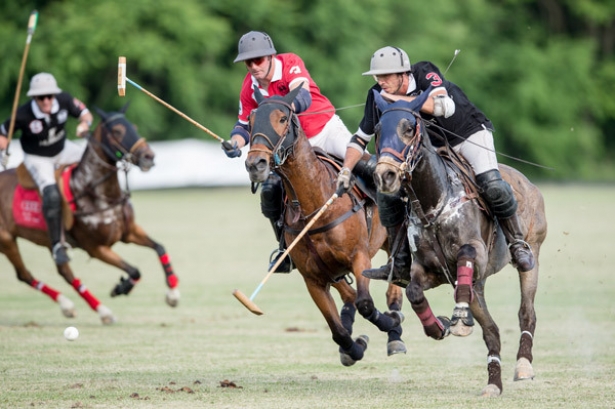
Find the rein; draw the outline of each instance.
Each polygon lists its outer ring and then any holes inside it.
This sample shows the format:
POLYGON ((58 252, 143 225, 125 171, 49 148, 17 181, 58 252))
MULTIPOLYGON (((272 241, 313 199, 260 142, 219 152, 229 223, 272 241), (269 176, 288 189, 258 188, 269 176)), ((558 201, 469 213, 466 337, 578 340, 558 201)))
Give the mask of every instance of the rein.
POLYGON ((104 200, 108 205, 104 208, 88 212, 78 211, 74 213, 77 216, 83 216, 101 213, 118 205, 122 205, 127 202, 131 195, 130 189, 128 185, 128 173, 131 168, 130 159, 134 151, 143 144, 145 144, 145 138, 141 137, 128 150, 107 135, 113 132, 109 125, 110 122, 123 117, 123 114, 115 114, 105 119, 101 124, 108 133, 101 135, 101 138, 105 138, 117 151, 123 153, 120 157, 115 153, 104 143, 94 138, 92 133, 88 132, 86 136, 88 143, 93 146, 97 146, 105 152, 109 158, 118 158, 117 163, 122 163, 119 167, 111 164, 100 156, 96 149, 91 149, 96 163, 107 170, 102 176, 95 180, 88 183, 83 191, 79 194, 74 196, 70 203, 76 205, 76 201, 89 195, 104 200), (95 195, 94 189, 105 182, 111 177, 117 173, 120 169, 124 171, 126 183, 126 190, 122 192, 119 198, 115 200, 108 200, 104 197, 95 195))

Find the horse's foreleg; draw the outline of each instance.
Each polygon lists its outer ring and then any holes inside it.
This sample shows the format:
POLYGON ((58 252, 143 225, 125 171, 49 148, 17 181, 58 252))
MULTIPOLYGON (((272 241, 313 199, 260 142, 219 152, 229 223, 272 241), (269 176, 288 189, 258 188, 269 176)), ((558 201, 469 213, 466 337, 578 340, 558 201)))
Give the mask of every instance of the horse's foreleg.
POLYGON ((356 298, 356 292, 344 279, 335 283, 331 285, 337 289, 343 302, 343 306, 340 312, 340 316, 343 327, 348 331, 349 335, 352 335, 354 322, 356 313, 356 308, 354 302, 356 298))
POLYGON ((91 257, 96 258, 108 264, 116 267, 122 270, 128 274, 128 278, 120 277, 120 283, 113 288, 110 295, 113 297, 120 295, 128 295, 141 277, 139 270, 125 262, 122 258, 109 247, 100 245, 92 248, 85 248, 85 249, 91 257))
POLYGON ((475 282, 474 289, 474 293, 475 297, 470 305, 474 317, 481 327, 483 331, 483 338, 488 350, 488 358, 487 362, 488 376, 488 384, 481 392, 482 396, 499 396, 503 390, 501 376, 501 364, 500 357, 501 345, 499 329, 490 314, 487 307, 484 297, 484 280, 475 282))
POLYGON ((168 304, 173 307, 177 306, 180 296, 178 287, 179 281, 172 266, 170 257, 163 246, 150 238, 140 225, 133 222, 128 228, 128 232, 122 240, 127 243, 133 243, 142 246, 151 248, 155 250, 159 258, 159 260, 164 270, 166 283, 169 288, 166 298, 168 304))
POLYGON ((454 292, 454 297, 456 303, 451 321, 450 332, 456 336, 467 336, 471 334, 473 330, 474 322, 469 305, 472 300, 472 286, 474 270, 474 266, 477 255, 476 249, 472 245, 464 244, 460 249, 457 255, 457 280, 454 292))
POLYGON ((534 249, 535 265, 533 269, 527 272, 519 273, 521 293, 521 303, 518 315, 521 334, 517 356, 517 361, 515 369, 514 381, 532 379, 535 377, 532 365, 533 359, 532 348, 533 350, 533 338, 535 331, 537 321, 535 311, 534 304, 537 287, 539 263, 539 246, 535 245, 531 247, 534 249))
POLYGON ((113 315, 111 310, 100 302, 78 278, 74 277, 74 275, 68 264, 68 263, 56 267, 59 273, 78 293, 88 304, 92 309, 98 313, 103 324, 111 324, 115 322, 115 318, 113 315))
POLYGON ((329 286, 318 283, 311 280, 305 279, 307 288, 310 295, 324 317, 332 333, 332 337, 335 343, 339 345, 340 359, 344 366, 351 366, 357 361, 361 360, 367 347, 368 337, 363 334, 355 340, 352 339, 351 334, 344 326, 338 313, 335 302, 329 290, 329 286))
POLYGON ((427 300, 424 295, 422 280, 422 273, 417 273, 418 269, 422 270, 422 267, 415 265, 412 268, 412 278, 410 283, 406 288, 406 295, 411 304, 413 310, 421 322, 426 335, 439 341, 449 335, 450 320, 446 317, 436 317, 431 309, 427 300))
POLYGON ((394 312, 400 315, 400 324, 388 331, 387 352, 388 356, 401 353, 406 353, 407 349, 401 337, 403 331, 402 328, 401 323, 404 319, 401 309, 403 301, 403 292, 402 287, 391 283, 390 282, 386 294, 387 304, 390 312, 394 312))

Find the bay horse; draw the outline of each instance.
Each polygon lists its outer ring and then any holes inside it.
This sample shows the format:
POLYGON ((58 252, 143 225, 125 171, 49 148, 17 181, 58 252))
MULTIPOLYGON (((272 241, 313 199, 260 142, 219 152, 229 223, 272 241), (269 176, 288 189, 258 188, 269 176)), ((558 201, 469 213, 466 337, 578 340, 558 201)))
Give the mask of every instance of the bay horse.
MULTIPOLYGON (((164 247, 149 237, 140 225, 136 223, 133 209, 128 194, 122 190, 118 177, 118 161, 126 167, 136 165, 143 171, 148 171, 154 164, 154 153, 144 138, 140 137, 135 126, 125 118, 126 105, 118 112, 106 112, 96 109, 102 120, 88 137, 88 142, 80 162, 65 169, 57 180, 65 198, 64 219, 66 240, 71 246, 83 249, 91 256, 127 272, 128 278, 121 277, 120 282, 111 290, 111 296, 128 295, 141 276, 139 270, 125 261, 110 248, 118 241, 149 247, 156 251, 164 270, 168 291, 165 299, 170 306, 176 306, 179 299, 178 281, 164 247)), ((16 168, 0 172, 0 190, 4 193, 0 198, 0 252, 5 254, 15 269, 18 280, 42 292, 58 303, 65 317, 75 317, 74 303, 60 292, 35 278, 25 266, 17 244, 17 238, 23 238, 34 243, 52 249, 45 223, 41 224, 40 201, 37 189, 22 163, 16 168), (25 198, 20 207, 36 210, 25 218, 14 206, 16 195, 25 198)), ((98 314, 103 324, 112 324, 115 320, 111 310, 99 301, 74 273, 67 263, 56 268, 58 272, 98 314)))
MULTIPOLYGON (((331 331, 334 342, 339 345, 340 359, 343 365, 348 366, 363 358, 368 338, 362 335, 353 340, 352 328, 356 311, 383 331, 388 333, 388 355, 407 351, 401 339, 403 316, 400 311, 403 295, 400 287, 391 284, 387 291, 387 305, 390 312, 380 313, 375 307, 369 291, 369 280, 361 275, 362 271, 371 267, 371 260, 380 248, 388 250, 386 232, 379 219, 376 206, 365 207, 357 192, 350 192, 336 199, 322 216, 290 252, 293 262, 302 275, 310 295, 324 317, 331 331), (338 290, 344 304, 339 314, 330 290, 331 285, 338 290), (346 276, 350 271, 356 279, 356 291, 346 280, 346 276), (373 211, 370 230, 366 214, 373 211)), ((285 228, 283 233, 288 246, 335 192, 338 168, 317 154, 305 135, 291 104, 300 88, 296 88, 284 97, 264 98, 256 86, 254 92, 259 105, 250 117, 251 133, 250 149, 245 164, 252 183, 264 183, 272 170, 280 175, 287 197, 284 214, 285 228)))
MULTIPOLYGON (((483 338, 488 350, 488 385, 480 392, 484 396, 499 396, 502 391, 499 330, 488 310, 484 294, 486 278, 500 271, 512 261, 505 238, 495 218, 487 213, 476 192, 465 188, 462 172, 439 154, 432 144, 425 123, 417 113, 427 96, 427 91, 412 102, 402 100, 392 103, 387 102, 379 93, 374 92, 377 105, 381 112, 378 143, 379 159, 374 175, 377 188, 384 193, 398 192, 401 188, 408 198, 408 236, 412 253, 411 281, 406 290, 406 294, 427 335, 440 340, 450 333, 462 336, 471 334, 472 320, 458 319, 459 328, 453 328, 448 317, 435 317, 424 295, 424 291, 449 282, 455 289, 455 301, 459 301, 457 292, 466 292, 471 313, 483 329, 483 338)), ((520 281, 521 303, 518 315, 521 332, 514 380, 533 379, 532 359, 533 338, 536 325, 534 301, 537 288, 540 248, 546 236, 547 227, 543 197, 538 189, 523 174, 511 167, 501 164, 499 168, 503 178, 511 185, 518 203, 518 211, 526 241, 534 252, 536 263, 532 270, 518 273, 520 281)))

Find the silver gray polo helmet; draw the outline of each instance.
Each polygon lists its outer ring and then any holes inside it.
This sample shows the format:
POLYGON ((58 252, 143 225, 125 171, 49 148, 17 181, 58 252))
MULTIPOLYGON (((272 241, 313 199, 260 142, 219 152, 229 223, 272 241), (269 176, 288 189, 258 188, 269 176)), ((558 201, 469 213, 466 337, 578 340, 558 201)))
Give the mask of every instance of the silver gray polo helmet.
POLYGON ((277 53, 274 47, 274 45, 269 35, 263 32, 255 31, 251 31, 240 38, 238 45, 238 54, 234 61, 234 63, 250 59, 272 55, 277 53))
POLYGON ((391 46, 386 46, 376 51, 373 55, 370 64, 370 70, 361 75, 381 75, 407 72, 411 70, 410 60, 406 52, 399 48, 391 46))

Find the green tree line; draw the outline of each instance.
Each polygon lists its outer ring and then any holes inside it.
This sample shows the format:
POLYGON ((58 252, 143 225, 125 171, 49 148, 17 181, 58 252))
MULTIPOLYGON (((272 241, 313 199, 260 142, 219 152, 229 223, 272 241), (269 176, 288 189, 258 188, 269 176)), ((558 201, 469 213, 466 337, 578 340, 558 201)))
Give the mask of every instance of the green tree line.
POLYGON ((500 161, 515 166, 534 179, 615 181, 615 57, 615 2, 607 0, 433 0, 429 2, 389 0, 225 0, 184 0, 177 2, 158 0, 98 0, 44 1, 4 0, 0 6, 3 23, 0 27, 0 117, 10 116, 26 40, 28 19, 32 9, 39 12, 38 26, 32 39, 19 102, 25 103, 29 80, 36 72, 47 71, 55 74, 60 86, 90 105, 113 111, 130 102, 128 115, 148 140, 195 138, 215 141, 208 135, 129 84, 124 99, 117 95, 117 63, 119 55, 127 57, 127 77, 225 139, 236 120, 239 90, 246 69, 242 64, 233 64, 240 36, 251 30, 267 31, 272 37, 278 52, 295 52, 303 58, 314 79, 336 107, 351 132, 356 130, 362 115, 366 93, 374 80, 360 74, 368 69, 372 53, 384 45, 394 45, 407 51, 412 62, 429 59, 445 71, 457 50, 461 50, 446 73, 446 78, 460 85, 473 102, 484 111, 496 126, 495 139, 500 161))

